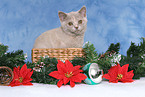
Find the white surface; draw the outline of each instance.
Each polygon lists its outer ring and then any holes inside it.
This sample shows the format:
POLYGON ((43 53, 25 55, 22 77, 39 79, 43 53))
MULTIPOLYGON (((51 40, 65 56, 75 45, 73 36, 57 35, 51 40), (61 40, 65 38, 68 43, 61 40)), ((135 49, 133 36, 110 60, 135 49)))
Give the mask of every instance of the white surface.
POLYGON ((42 84, 34 83, 34 85, 32 86, 20 86, 14 87, 4 86, 0 86, 0 97, 145 97, 145 78, 141 78, 140 80, 136 80, 132 83, 110 83, 107 81, 101 81, 103 82, 97 85, 94 85, 78 84, 73 88, 72 89, 69 85, 63 86, 60 88, 59 88, 55 85, 42 84))

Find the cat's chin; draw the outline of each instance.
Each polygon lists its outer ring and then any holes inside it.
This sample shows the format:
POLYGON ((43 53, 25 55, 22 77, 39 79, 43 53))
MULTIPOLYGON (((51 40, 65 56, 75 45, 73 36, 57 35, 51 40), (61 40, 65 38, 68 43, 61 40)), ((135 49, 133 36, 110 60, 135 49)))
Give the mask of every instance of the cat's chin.
POLYGON ((74 36, 80 36, 84 34, 82 33, 80 33, 82 32, 78 30, 74 32, 69 32, 74 36))

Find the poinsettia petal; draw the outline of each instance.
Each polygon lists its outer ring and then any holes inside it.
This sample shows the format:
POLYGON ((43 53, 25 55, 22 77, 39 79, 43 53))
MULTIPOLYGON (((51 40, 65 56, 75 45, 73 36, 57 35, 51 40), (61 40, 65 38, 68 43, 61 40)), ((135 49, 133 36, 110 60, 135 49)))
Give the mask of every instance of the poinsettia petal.
POLYGON ((73 87, 75 86, 75 83, 72 81, 70 81, 70 86, 73 87))
POLYGON ((17 68, 14 68, 13 71, 14 77, 11 83, 13 83, 17 80, 15 79, 19 79, 18 73, 17 72, 17 68))
POLYGON ((118 70, 119 70, 121 66, 120 66, 118 63, 116 67, 116 65, 111 67, 108 71, 108 73, 102 76, 105 78, 109 80, 109 82, 116 83, 118 82, 117 75, 118 77, 118 70))
POLYGON ((131 79, 121 79, 120 81, 124 83, 133 82, 135 80, 131 79))
POLYGON ((13 67, 13 71, 14 71, 18 68, 15 67, 13 67))
POLYGON ((17 69, 20 70, 20 66, 18 66, 17 69))
POLYGON ((127 73, 125 76, 125 78, 130 79, 132 79, 134 75, 133 70, 132 70, 128 72, 127 73))
POLYGON ((63 82, 62 78, 61 80, 58 81, 57 86, 60 88, 62 86, 63 82))
POLYGON ((14 79, 20 78, 19 77, 18 72, 14 71, 13 70, 14 75, 14 79))
POLYGON ((19 86, 23 84, 21 83, 17 80, 15 80, 15 81, 10 83, 9 86, 15 87, 13 86, 19 86))
POLYGON ((111 67, 108 71, 110 71, 108 73, 110 77, 110 79, 116 79, 118 74, 118 70, 120 67, 120 65, 115 66, 111 67))
POLYGON ((118 71, 119 75, 120 74, 126 75, 126 74, 128 70, 129 64, 125 64, 127 65, 123 65, 118 71))
POLYGON ((71 81, 76 82, 80 82, 81 84, 81 81, 86 79, 87 77, 87 76, 81 73, 80 73, 76 75, 71 77, 70 80, 71 81))
POLYGON ((103 77, 104 78, 109 80, 110 78, 109 74, 104 74, 103 77))
POLYGON ((66 72, 65 67, 65 65, 62 61, 58 60, 57 68, 59 73, 62 74, 66 72))
POLYGON ((20 69, 20 66, 16 67, 18 68, 14 67, 13 70, 14 72, 14 69, 17 73, 20 69))
POLYGON ((21 83, 27 83, 33 80, 34 79, 30 78, 28 79, 23 79, 23 82, 21 83))
POLYGON ((24 83, 21 85, 34 85, 30 82, 26 82, 28 83, 24 83))
POLYGON ((116 79, 110 79, 109 82, 112 83, 118 83, 118 80, 116 79))
POLYGON ((17 74, 19 77, 20 66, 17 67, 19 68, 14 67, 13 70, 14 74, 17 74))
POLYGON ((80 69, 82 67, 79 65, 75 66, 73 68, 74 72, 75 71, 80 69))
POLYGON ((32 69, 27 69, 27 73, 28 72, 32 71, 32 69))
POLYGON ((72 72, 73 71, 73 67, 72 63, 68 60, 65 61, 65 66, 67 70, 67 72, 72 72))
POLYGON ((33 72, 34 71, 29 72, 31 71, 27 72, 26 76, 23 78, 28 79, 32 76, 33 72))
POLYGON ((133 82, 133 79, 132 79, 134 75, 133 70, 131 70, 131 71, 126 73, 126 75, 124 75, 122 79, 119 80, 123 82, 123 83, 128 82, 133 82))
POLYGON ((120 69, 120 65, 119 64, 117 65, 113 66, 107 71, 110 72, 111 72, 117 69, 117 71, 119 67, 120 69))
POLYGON ((20 72, 20 76, 24 78, 26 76, 27 72, 27 66, 28 65, 24 64, 21 69, 20 72))
POLYGON ((65 77, 63 79, 64 86, 65 85, 69 82, 69 78, 65 77))
POLYGON ((77 71, 73 71, 73 75, 77 75, 79 73, 84 71, 82 70, 75 70, 77 71))
POLYGON ((65 76, 63 75, 61 75, 58 71, 54 71, 50 73, 49 76, 51 76, 57 79, 61 79, 65 76))

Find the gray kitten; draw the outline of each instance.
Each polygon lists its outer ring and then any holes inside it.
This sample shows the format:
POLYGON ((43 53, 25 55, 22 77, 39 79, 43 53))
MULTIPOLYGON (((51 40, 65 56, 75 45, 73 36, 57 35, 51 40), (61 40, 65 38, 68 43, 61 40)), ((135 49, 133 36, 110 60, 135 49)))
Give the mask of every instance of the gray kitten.
POLYGON ((61 27, 47 31, 41 34, 35 41, 34 47, 32 48, 81 48, 83 46, 84 38, 84 34, 86 30, 87 25, 86 8, 84 5, 79 11, 75 12, 66 13, 59 11, 59 13, 58 13, 61 24, 61 27))

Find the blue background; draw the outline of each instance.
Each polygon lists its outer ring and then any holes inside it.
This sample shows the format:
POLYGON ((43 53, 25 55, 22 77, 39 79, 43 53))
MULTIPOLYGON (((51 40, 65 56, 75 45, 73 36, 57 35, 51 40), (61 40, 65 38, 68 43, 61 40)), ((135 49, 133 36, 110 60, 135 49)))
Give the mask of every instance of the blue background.
POLYGON ((115 43, 120 42, 121 46, 121 48, 120 53, 126 55, 126 52, 130 45, 131 41, 135 42, 137 45, 140 41, 140 37, 145 37, 145 0, 0 0, 0 42, 4 44, 9 46, 9 51, 11 51, 21 49, 25 51, 23 52, 28 54, 28 59, 30 62, 31 58, 31 50, 33 47, 34 42, 37 37, 42 33, 48 30, 59 27, 60 26, 60 22, 58 16, 58 11, 69 12, 79 10, 84 4, 87 8, 87 12, 88 22, 87 30, 85 34, 85 42, 89 41, 95 45, 96 49, 99 53, 105 52, 110 44, 111 43, 115 43))

